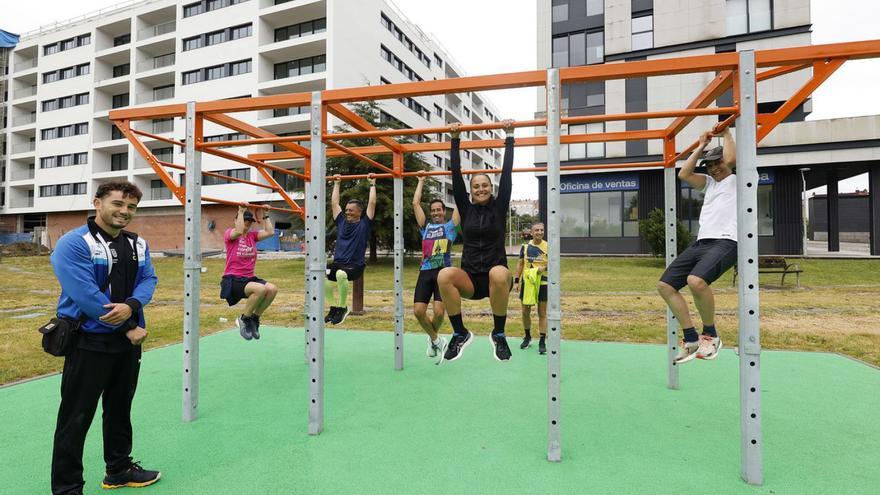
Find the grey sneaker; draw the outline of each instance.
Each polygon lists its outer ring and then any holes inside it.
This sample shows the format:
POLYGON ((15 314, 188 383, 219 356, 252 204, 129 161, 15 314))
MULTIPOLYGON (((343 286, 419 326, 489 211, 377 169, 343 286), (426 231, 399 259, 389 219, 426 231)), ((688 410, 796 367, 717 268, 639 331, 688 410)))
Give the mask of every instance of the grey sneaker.
POLYGON ((242 315, 240 315, 236 320, 236 324, 240 330, 240 335, 246 340, 250 340, 254 337, 251 332, 251 323, 250 319, 242 315))
POLYGON ((443 351, 446 345, 446 341, 444 337, 438 335, 437 343, 434 342, 428 337, 429 343, 426 353, 427 357, 432 358, 437 358, 443 351))
POLYGON ((713 360, 717 358, 718 352, 723 346, 720 337, 713 337, 704 334, 700 337, 698 349, 696 355, 697 358, 707 360, 713 360))
POLYGON ((680 341, 677 356, 673 359, 674 364, 682 364, 697 358, 697 352, 700 346, 699 341, 692 342, 680 341))
POLYGON ((259 316, 255 314, 251 317, 251 333, 254 339, 260 340, 259 328, 260 324, 259 316))

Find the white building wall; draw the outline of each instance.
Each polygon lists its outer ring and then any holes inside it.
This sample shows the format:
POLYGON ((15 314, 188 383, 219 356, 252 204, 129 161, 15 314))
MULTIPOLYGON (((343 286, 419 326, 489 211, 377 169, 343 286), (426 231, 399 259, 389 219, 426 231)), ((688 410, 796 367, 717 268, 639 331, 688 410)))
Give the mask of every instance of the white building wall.
MULTIPOLYGON (((393 83, 408 82, 407 78, 379 56, 382 43, 425 80, 446 77, 447 69, 437 67, 433 54, 439 55, 455 74, 463 74, 450 55, 435 41, 421 32, 384 0, 299 0, 274 6, 274 0, 254 0, 185 18, 182 9, 193 0, 146 0, 135 5, 40 32, 24 38, 11 55, 12 65, 37 57, 38 67, 11 71, 9 113, 7 169, 19 179, 7 182, 7 214, 89 209, 94 190, 104 179, 127 179, 136 183, 146 194, 141 206, 177 206, 177 199, 150 200, 150 183, 159 177, 124 139, 112 140, 109 113, 113 95, 128 92, 131 107, 247 96, 256 96, 378 84, 380 76, 393 83), (185 85, 181 84, 183 72, 251 58, 251 73, 185 85), (182 40, 188 37, 252 22, 252 36, 183 52, 182 40), (274 63, 325 54, 327 71, 274 80, 274 63), (327 31, 275 43, 274 29, 326 16, 327 31), (429 69, 381 25, 379 12, 384 12, 432 61, 429 69), (40 170, 40 157, 88 151, 88 164, 40 170), (89 123, 89 135, 42 141, 39 130, 81 122, 89 123), (82 63, 91 63, 89 75, 42 85, 42 73, 82 63), (45 113, 40 110, 41 101, 86 92, 90 94, 89 104, 45 113), (40 185, 87 182, 86 195, 40 198, 40 185), (91 44, 43 57, 43 45, 90 32, 91 44), (110 155, 128 152, 129 169, 110 172, 110 155), (153 87, 174 84, 174 98, 154 101, 153 87), (157 69, 150 65, 154 57, 174 52, 174 63, 157 69), (13 118, 25 116, 36 109, 36 122, 13 126, 13 118), (129 62, 130 74, 113 78, 112 66, 129 62), (113 48, 113 36, 130 32, 131 43, 113 48), (36 85, 37 95, 16 97, 15 92, 36 85), (34 206, 25 206, 28 190, 34 190, 34 206), (166 26, 175 25, 169 33, 156 32, 156 25, 166 26), (35 135, 35 150, 27 150, 26 140, 35 135), (27 164, 34 163, 34 178, 27 178, 27 164)), ((446 120, 436 115, 434 103, 448 110, 445 96, 427 96, 415 98, 432 116, 428 121, 396 100, 382 102, 382 108, 411 127, 440 126, 446 120)), ((238 113, 234 117, 276 133, 308 130, 308 115, 274 117, 271 111, 238 113)), ((278 195, 250 185, 204 186, 204 194, 236 201, 281 200, 278 195)), ((226 170, 246 167, 237 163, 203 154, 204 170, 226 170)), ((473 153, 486 162, 478 166, 500 166, 500 154, 473 153)), ((238 154, 272 151, 271 145, 232 148, 238 154)), ((206 122, 205 135, 234 132, 206 122)), ((176 119, 171 137, 182 138, 184 131, 182 119, 176 119)), ((150 148, 168 147, 165 143, 146 138, 142 141, 150 148)), ((479 96, 497 119, 503 118, 491 102, 479 96)), ((134 127, 154 133, 150 122, 137 122, 134 127)), ((182 165, 184 155, 175 148, 172 161, 182 165)), ((264 183, 262 177, 254 170, 249 180, 264 183)), ((470 109, 475 107, 470 95, 461 95, 470 109)), ((435 152, 422 157, 433 166, 435 152)), ((296 168, 302 160, 282 163, 296 168)), ((168 171, 174 178, 180 178, 180 171, 168 171)), ((448 160, 448 153, 437 153, 448 160)))

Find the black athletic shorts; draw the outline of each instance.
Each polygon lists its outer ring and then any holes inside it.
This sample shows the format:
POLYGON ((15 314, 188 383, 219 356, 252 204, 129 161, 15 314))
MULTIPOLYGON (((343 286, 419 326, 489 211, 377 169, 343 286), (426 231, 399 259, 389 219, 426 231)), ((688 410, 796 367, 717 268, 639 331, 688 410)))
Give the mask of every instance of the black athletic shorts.
POLYGON ((687 279, 689 275, 697 276, 710 285, 735 264, 737 260, 737 242, 727 239, 703 239, 695 242, 678 256, 667 268, 659 280, 679 290, 687 285, 687 279))
POLYGON ((221 285, 220 298, 226 300, 231 307, 236 304, 242 299, 246 298, 245 289, 246 285, 251 282, 255 282, 265 285, 266 281, 257 277, 239 277, 231 275, 222 276, 220 287, 221 285))
POLYGON ((326 270, 327 279, 331 281, 337 281, 336 274, 337 270, 341 270, 347 274, 350 282, 355 281, 361 277, 365 269, 365 265, 346 265, 335 262, 328 264, 326 270))
MULTIPOLYGON (((467 299, 472 300, 480 300, 490 296, 489 287, 489 273, 472 273, 465 271, 465 272, 469 277, 474 288, 474 292, 472 296, 467 299)), ((514 286, 511 278, 511 284, 508 290, 509 290, 514 286)))
MULTIPOLYGON (((547 302, 547 295, 548 285, 541 285, 539 289, 538 298, 538 302, 547 302)), ((522 302, 524 295, 524 284, 521 279, 520 286, 519 298, 522 302)))
POLYGON ((441 268, 427 270, 420 270, 418 278, 415 286, 414 303, 423 303, 427 304, 433 295, 434 301, 442 301, 437 280, 441 268))

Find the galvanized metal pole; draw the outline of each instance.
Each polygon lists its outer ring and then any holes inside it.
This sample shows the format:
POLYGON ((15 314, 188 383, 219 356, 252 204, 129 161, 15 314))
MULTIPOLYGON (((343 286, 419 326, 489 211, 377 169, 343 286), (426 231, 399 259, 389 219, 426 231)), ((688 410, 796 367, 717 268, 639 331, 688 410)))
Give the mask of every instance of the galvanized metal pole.
POLYGON ((309 434, 318 435, 323 431, 324 421, 324 321, 323 317, 325 273, 326 268, 325 251, 325 225, 326 169, 324 145, 322 140, 323 126, 323 111, 320 91, 316 91, 312 93, 311 114, 311 185, 307 199, 306 211, 311 223, 311 231, 309 235, 307 260, 308 266, 310 291, 309 315, 306 323, 310 337, 309 376, 309 434))
POLYGON ((547 80, 547 148, 548 154, 547 167, 547 205, 548 259, 548 334, 547 338, 548 348, 548 461, 555 462, 561 461, 561 407, 560 403, 561 381, 560 353, 562 326, 561 328, 560 275, 560 201, 560 136, 561 131, 560 112, 560 103, 561 87, 558 69, 548 69, 547 80))
MULTIPOLYGON (((676 202, 677 197, 676 176, 676 170, 674 166, 664 169, 664 206, 666 251, 666 264, 667 268, 677 257, 677 225, 676 202)), ((679 342, 679 323, 668 306, 666 311, 667 327, 667 386, 671 389, 679 389, 679 377, 678 368, 674 362, 679 342)))
MULTIPOLYGON (((403 194, 404 178, 393 178, 394 188, 393 192, 394 208, 394 253, 394 280, 395 302, 394 311, 395 333, 395 370, 403 370, 403 351, 404 343, 403 339, 404 327, 403 323, 404 317, 403 288, 403 213, 404 209, 403 194)), ((403 152, 394 152, 395 170, 403 171, 403 152)))
MULTIPOLYGON (((304 261, 304 289, 303 308, 302 312, 303 316, 304 336, 304 361, 308 365, 310 356, 310 325, 308 324, 311 305, 311 289, 309 267, 309 260, 306 254, 303 259, 304 261)), ((310 238, 313 228, 313 224, 308 206, 310 204, 309 197, 311 189, 311 181, 307 179, 304 183, 304 196, 307 207, 304 219, 304 244, 306 247, 306 253, 310 252, 310 238)))
POLYGON ((748 484, 759 485, 763 483, 761 418, 760 403, 760 331, 759 308, 757 193, 759 179, 757 168, 756 137, 756 87, 754 50, 747 50, 739 53, 740 116, 736 119, 736 133, 738 242, 739 302, 738 316, 739 320, 740 378, 741 450, 741 476, 748 484))
POLYGON ((201 153, 196 150, 196 103, 191 101, 186 104, 185 129, 186 140, 185 153, 185 233, 184 278, 183 393, 183 410, 182 417, 184 422, 194 421, 198 416, 199 382, 200 290, 201 258, 200 240, 201 218, 201 153))

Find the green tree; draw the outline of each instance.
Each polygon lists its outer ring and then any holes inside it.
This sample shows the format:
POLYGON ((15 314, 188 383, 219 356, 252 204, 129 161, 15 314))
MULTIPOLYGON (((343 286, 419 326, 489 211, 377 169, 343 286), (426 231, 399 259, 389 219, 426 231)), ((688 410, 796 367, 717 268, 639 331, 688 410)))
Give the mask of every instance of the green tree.
MULTIPOLYGON (((378 248, 389 249, 393 247, 393 214, 394 208, 392 179, 378 179, 376 209, 370 242, 370 262, 376 262, 378 248)), ((404 235, 404 245, 406 249, 418 249, 422 240, 417 225, 413 219, 412 200, 417 182, 416 177, 406 177, 404 181, 403 215, 404 235)), ((327 176, 378 173, 383 172, 354 157, 348 155, 327 159, 327 176)), ((366 203, 369 196, 369 186, 366 180, 342 181, 340 193, 340 205, 344 209, 346 202, 351 199, 358 199, 366 203)), ((353 111, 379 129, 402 128, 401 124, 395 122, 379 123, 379 105, 372 102, 351 105, 353 111)), ((427 170, 431 167, 415 153, 406 153, 404 157, 404 170, 408 172, 427 170)), ((349 148, 374 145, 378 142, 370 138, 341 140, 340 144, 349 148)), ((328 215, 326 227, 327 231, 328 249, 332 247, 336 235, 335 220, 328 215)), ((390 168, 394 167, 391 153, 382 155, 367 155, 372 159, 390 168)), ((434 190, 433 181, 426 181, 423 199, 425 210, 434 190)), ((349 126, 337 126, 333 132, 353 132, 349 126)), ((327 181, 327 200, 331 197, 332 182, 327 181)), ((406 137, 398 139, 401 144, 412 143, 411 139, 406 137)))
MULTIPOLYGON (((665 236, 665 220, 664 213, 660 208, 656 208, 649 213, 647 220, 646 218, 639 221, 639 228, 640 234, 647 242, 654 256, 665 256, 665 249, 666 245, 665 236)), ((677 221, 677 249, 679 254, 693 242, 693 237, 681 221, 677 221)))

